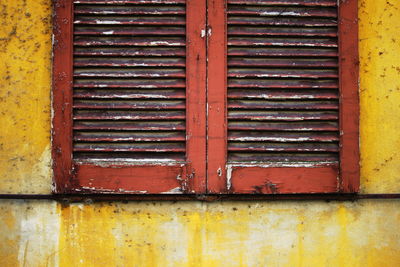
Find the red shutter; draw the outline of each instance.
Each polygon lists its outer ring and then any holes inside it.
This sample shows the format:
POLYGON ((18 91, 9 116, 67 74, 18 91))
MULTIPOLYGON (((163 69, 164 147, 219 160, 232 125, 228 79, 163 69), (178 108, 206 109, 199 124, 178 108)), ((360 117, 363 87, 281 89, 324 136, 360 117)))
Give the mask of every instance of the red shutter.
POLYGON ((205 134, 205 37, 202 32, 205 28, 205 3, 198 1, 170 0, 165 1, 153 0, 87 0, 73 1, 55 1, 54 98, 54 152, 54 167, 57 192, 68 192, 157 193, 205 193, 205 134))
POLYGON ((336 0, 239 0, 217 1, 208 0, 208 12, 211 35, 209 41, 208 89, 209 109, 209 144, 208 191, 215 193, 314 193, 356 192, 358 188, 358 110, 357 0, 346 1, 338 8, 336 0))

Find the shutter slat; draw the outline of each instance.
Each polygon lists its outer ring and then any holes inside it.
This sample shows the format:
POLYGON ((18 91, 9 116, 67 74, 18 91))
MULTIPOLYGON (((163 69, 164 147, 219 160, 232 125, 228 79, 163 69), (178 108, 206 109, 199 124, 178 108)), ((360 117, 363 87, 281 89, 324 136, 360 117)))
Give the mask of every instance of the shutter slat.
POLYGON ((108 77, 115 78, 150 78, 154 77, 173 78, 185 78, 185 69, 168 69, 164 68, 156 69, 136 69, 112 68, 108 69, 102 68, 77 68, 74 73, 74 77, 91 77, 110 78, 108 77))
POLYGON ((77 132, 74 136, 74 141, 91 142, 125 142, 129 141, 144 142, 146 141, 153 142, 179 141, 184 142, 185 140, 185 132, 151 132, 106 132, 108 133, 102 132, 77 132))
POLYGON ((323 109, 321 110, 328 109, 338 109, 338 102, 330 101, 274 101, 252 100, 229 100, 228 103, 228 108, 233 109, 289 109, 287 110, 307 109, 305 110, 312 109, 316 110, 323 109))
MULTIPOLYGON (((293 68, 297 67, 318 68, 337 68, 338 64, 337 60, 329 58, 327 59, 315 59, 293 58, 255 58, 233 57, 228 58, 228 66, 231 67, 289 67, 293 68)), ((337 70, 336 72, 336 78, 337 76, 337 70)))
POLYGON ((103 6, 83 5, 76 5, 74 12, 75 14, 96 15, 185 15, 185 7, 183 6, 123 6, 106 6, 108 5, 103 6))
POLYGON ((304 47, 294 48, 282 48, 262 47, 258 47, 255 46, 251 47, 228 47, 228 56, 243 56, 266 57, 268 56, 273 57, 277 56, 282 57, 282 56, 287 57, 313 57, 317 58, 324 57, 334 57, 338 56, 338 52, 336 48, 308 48, 304 47))
POLYGON ((337 4, 336 0, 249 0, 228 0, 228 32, 227 41, 228 45, 227 70, 228 86, 227 98, 228 116, 228 162, 283 162, 291 164, 298 162, 338 162, 339 127, 338 118, 339 112, 338 75, 337 4))
POLYGON ((177 38, 169 37, 104 37, 80 36, 76 36, 74 41, 74 45, 79 46, 185 46, 186 42, 184 37, 180 38, 176 37, 177 38))
POLYGON ((283 128, 281 132, 252 132, 234 131, 230 131, 228 135, 228 140, 231 141, 252 141, 252 142, 256 141, 261 142, 259 141, 276 142, 337 142, 339 139, 338 134, 333 132, 328 133, 304 132, 285 132, 283 128))
POLYGON ((175 90, 116 90, 98 89, 100 90, 94 89, 83 89, 79 90, 77 88, 74 92, 74 98, 89 99, 185 99, 186 96, 184 90, 179 89, 175 90))
POLYGON ((228 0, 228 4, 252 5, 270 5, 272 6, 277 5, 281 5, 288 6, 286 5, 301 6, 325 6, 336 7, 337 5, 337 0, 294 0, 290 1, 286 0, 228 0))
POLYGON ((307 80, 285 79, 278 80, 276 79, 229 79, 228 83, 228 87, 237 88, 300 88, 328 88, 326 89, 333 88, 338 88, 338 82, 335 80, 307 80))
POLYGON ((179 130, 185 130, 185 121, 120 121, 78 121, 80 120, 74 122, 74 130, 89 130, 98 131, 102 130, 107 131, 112 131, 116 130, 121 131, 156 131, 179 130))
POLYGON ((337 47, 337 43, 335 40, 327 39, 320 39, 286 38, 262 38, 240 37, 232 37, 228 39, 228 45, 233 46, 297 46, 326 47, 337 47))
POLYGON ((239 26, 233 26, 228 28, 228 34, 232 36, 236 35, 251 36, 279 36, 298 37, 302 37, 306 36, 308 37, 312 36, 327 37, 337 37, 337 29, 333 27, 322 27, 318 28, 314 27, 309 28, 279 27, 265 27, 255 26, 251 27, 239 26))
MULTIPOLYGON (((338 123, 333 121, 315 122, 316 121, 298 122, 270 122, 244 121, 238 122, 229 122, 228 128, 231 132, 230 140, 235 140, 234 137, 240 132, 233 132, 234 130, 253 131, 307 131, 338 131, 338 123)), ((245 132, 241 133, 244 137, 248 136, 248 133, 245 132)), ((262 134, 258 132, 255 132, 251 134, 262 134)), ((244 139, 241 141, 245 141, 245 137, 244 139)))
MULTIPOLYGON (((229 121, 228 128, 233 135, 233 130, 254 131, 287 131, 291 132, 296 131, 338 131, 338 123, 334 121, 328 121, 318 122, 314 121, 298 122, 277 122, 265 121, 259 122, 246 120, 248 121, 229 121)), ((247 135, 258 134, 258 132, 248 132, 241 134, 247 135)), ((280 133, 277 135, 284 134, 286 133, 280 133)), ((310 132, 306 134, 311 135, 310 132)))
POLYGON ((316 79, 327 78, 338 78, 337 70, 333 69, 334 70, 325 70, 327 69, 322 70, 316 69, 318 70, 306 69, 270 69, 262 68, 264 69, 252 68, 234 68, 229 68, 228 77, 239 78, 278 78, 276 77, 283 78, 312 78, 316 79))
POLYGON ((254 142, 248 143, 234 142, 230 142, 228 146, 228 151, 239 152, 338 152, 339 149, 337 145, 332 143, 267 143, 263 142, 263 143, 254 142))
POLYGON ((185 100, 169 101, 149 101, 141 100, 143 101, 138 100, 124 101, 119 100, 108 101, 110 100, 105 101, 99 100, 81 100, 77 99, 79 100, 74 100, 74 104, 73 107, 77 109, 120 109, 143 110, 160 110, 181 109, 185 109, 185 100))
POLYGON ((148 16, 144 17, 137 16, 127 17, 119 16, 121 17, 113 16, 84 16, 80 15, 75 17, 74 24, 77 25, 137 25, 185 25, 185 18, 180 16, 161 17, 155 16, 148 16))
POLYGON ((112 47, 86 47, 84 48, 80 47, 76 47, 74 51, 74 56, 117 56, 121 57, 144 56, 160 57, 167 56, 172 56, 181 57, 185 56, 185 48, 183 47, 126 47, 122 48, 112 47))
POLYGON ((147 36, 151 36, 155 35, 157 36, 161 35, 166 36, 185 36, 185 27, 153 27, 149 26, 145 27, 138 27, 126 26, 128 27, 120 26, 114 26, 98 26, 94 27, 82 26, 75 26, 75 35, 79 36, 80 35, 110 36, 136 36, 140 35, 147 36))
POLYGON ((74 3, 77 4, 94 4, 92 5, 100 4, 104 5, 105 4, 113 5, 132 4, 144 5, 155 4, 164 4, 168 5, 181 4, 185 4, 187 0, 75 0, 74 3))
POLYGON ((74 62, 74 67, 185 67, 185 59, 181 58, 134 58, 136 57, 130 58, 106 58, 102 57, 98 58, 88 57, 90 58, 76 58, 74 62))
POLYGON ((74 85, 75 88, 107 88, 105 87, 112 88, 143 88, 141 89, 147 88, 151 89, 162 88, 185 88, 185 80, 169 79, 170 80, 154 79, 142 80, 136 79, 138 80, 128 79, 108 79, 110 80, 102 79, 95 79, 97 80, 89 79, 76 79, 74 85))
POLYGON ((338 99, 338 92, 335 90, 305 90, 307 89, 301 90, 295 90, 287 89, 283 90, 275 89, 262 90, 258 89, 230 89, 228 93, 228 98, 233 99, 294 99, 338 99))
POLYGON ((185 143, 163 143, 159 142, 151 143, 140 143, 136 142, 137 143, 79 143, 75 144, 74 149, 75 152, 92 152, 90 151, 97 152, 185 152, 185 143))
POLYGON ((307 152, 299 153, 294 153, 288 154, 280 152, 272 153, 246 153, 230 152, 229 155, 229 161, 232 163, 238 163, 238 164, 247 162, 252 163, 278 162, 285 162, 291 164, 295 163, 308 162, 314 162, 325 163, 330 164, 338 161, 337 153, 305 153, 307 152))
POLYGON ((255 111, 252 110, 248 111, 236 110, 232 110, 228 112, 228 119, 235 120, 252 120, 275 121, 292 121, 315 120, 334 120, 338 119, 338 113, 333 111, 272 111, 261 111, 263 110, 255 111))
POLYGON ((326 17, 335 18, 337 17, 337 13, 335 8, 312 8, 298 7, 294 8, 290 7, 264 7, 256 6, 258 7, 234 6, 234 5, 229 8, 228 13, 230 15, 243 15, 266 16, 270 16, 275 18, 283 16, 292 17, 326 17))
POLYGON ((122 110, 118 111, 100 110, 75 110, 73 119, 76 120, 161 120, 163 119, 168 120, 185 119, 185 111, 138 111, 122 110))
MULTIPOLYGON (((256 16, 258 17, 228 16, 228 25, 261 25, 292 26, 296 26, 319 27, 329 27, 329 26, 333 27, 337 25, 337 20, 330 18, 300 18, 294 17, 296 18, 278 17, 264 17, 256 16)), ((91 21, 91 23, 95 24, 95 21, 91 21)))

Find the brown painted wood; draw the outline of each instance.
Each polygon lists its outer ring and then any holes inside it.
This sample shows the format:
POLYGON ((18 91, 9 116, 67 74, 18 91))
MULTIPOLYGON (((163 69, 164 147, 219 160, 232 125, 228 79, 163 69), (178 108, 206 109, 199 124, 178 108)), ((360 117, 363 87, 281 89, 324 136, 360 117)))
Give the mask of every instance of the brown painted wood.
POLYGON ((117 165, 117 164, 101 166, 97 165, 81 164, 83 165, 76 165, 76 177, 75 182, 72 186, 71 191, 77 193, 101 193, 124 194, 170 194, 185 193, 187 189, 187 184, 183 178, 185 169, 183 165, 161 166, 147 165, 149 166, 135 166, 117 165))
POLYGON ((359 162, 360 160, 359 149, 359 90, 358 86, 359 80, 358 32, 358 0, 348 0, 346 1, 340 1, 339 12, 339 51, 340 55, 339 59, 340 101, 341 99, 340 114, 341 144, 340 161, 340 174, 341 172, 340 188, 342 192, 351 193, 358 192, 360 183, 360 169, 359 162))
POLYGON ((207 136, 206 127, 206 89, 206 38, 205 34, 206 26, 206 1, 187 0, 187 32, 186 77, 186 91, 187 107, 186 111, 187 145, 187 159, 188 165, 187 174, 190 193, 206 193, 206 164, 207 159, 206 156, 206 134, 207 136))
POLYGON ((338 180, 338 167, 334 165, 330 166, 302 167, 245 167, 235 166, 229 167, 228 177, 229 179, 228 186, 230 192, 237 194, 275 194, 308 193, 331 193, 339 191, 337 180, 338 180))
POLYGON ((54 184, 53 191, 56 193, 68 193, 71 183, 71 179, 73 174, 72 161, 72 64, 73 47, 72 43, 73 29, 73 8, 72 1, 68 0, 57 1, 53 1, 54 12, 53 25, 54 42, 53 45, 53 88, 52 92, 53 98, 53 110, 54 114, 52 124, 52 154, 53 160, 54 184))
POLYGON ((227 34, 226 11, 226 5, 225 0, 208 0, 208 31, 207 35, 208 39, 208 86, 207 90, 208 104, 208 151, 207 156, 208 168, 207 193, 222 193, 226 192, 226 171, 227 149, 227 34))

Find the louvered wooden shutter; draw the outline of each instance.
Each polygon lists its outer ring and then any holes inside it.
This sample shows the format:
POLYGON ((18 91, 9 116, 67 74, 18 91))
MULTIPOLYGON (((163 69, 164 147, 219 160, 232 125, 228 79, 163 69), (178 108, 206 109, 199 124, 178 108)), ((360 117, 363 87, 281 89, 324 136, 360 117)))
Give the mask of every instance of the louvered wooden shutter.
POLYGON ((358 132, 357 63, 357 1, 344 1, 339 8, 337 0, 240 0, 210 1, 208 5, 211 35, 209 39, 208 95, 209 103, 209 152, 208 186, 209 192, 269 194, 282 193, 315 193, 354 192, 358 190, 358 132))
POLYGON ((54 167, 58 192, 69 192, 154 193, 205 193, 205 151, 206 145, 205 130, 205 36, 201 34, 205 27, 205 1, 168 0, 66 0, 55 1, 54 96, 54 167))

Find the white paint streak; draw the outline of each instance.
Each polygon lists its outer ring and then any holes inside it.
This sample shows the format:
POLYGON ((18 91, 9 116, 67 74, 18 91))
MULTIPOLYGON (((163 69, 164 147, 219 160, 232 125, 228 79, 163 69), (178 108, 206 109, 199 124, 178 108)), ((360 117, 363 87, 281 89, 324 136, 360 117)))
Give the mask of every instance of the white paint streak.
POLYGON ((161 194, 181 194, 183 193, 180 187, 175 187, 177 188, 174 188, 166 192, 162 192, 161 194))
POLYGON ((227 189, 228 191, 231 190, 232 184, 231 185, 232 171, 232 165, 227 165, 227 189))
POLYGON ((20 238, 19 243, 18 260, 21 266, 36 266, 40 265, 47 266, 58 266, 58 258, 57 247, 59 243, 60 221, 57 211, 57 202, 52 202, 36 203, 28 202, 19 208, 26 207, 20 210, 20 230, 19 234, 20 238))

